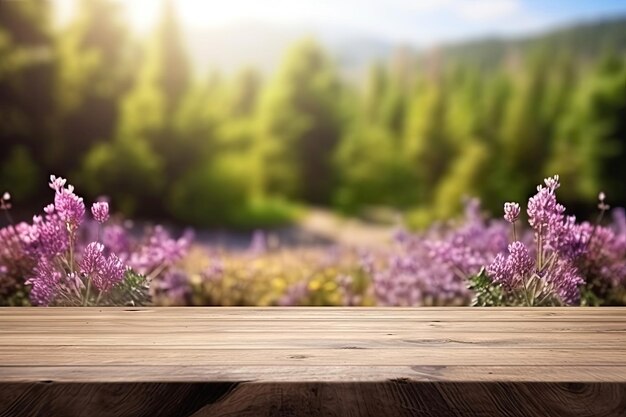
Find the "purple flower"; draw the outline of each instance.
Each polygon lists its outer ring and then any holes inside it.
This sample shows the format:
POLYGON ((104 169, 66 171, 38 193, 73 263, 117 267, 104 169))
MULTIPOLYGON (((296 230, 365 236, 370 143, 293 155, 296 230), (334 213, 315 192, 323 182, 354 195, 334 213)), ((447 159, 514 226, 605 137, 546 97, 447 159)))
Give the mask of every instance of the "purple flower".
POLYGON ((582 223, 579 227, 580 233, 585 234, 587 245, 586 250, 576 260, 576 264, 587 279, 595 285, 604 286, 610 288, 617 288, 626 284, 626 229, 622 229, 623 225, 620 225, 620 210, 616 213, 613 213, 617 218, 614 223, 615 230, 608 227, 598 226, 594 226, 587 222, 582 223))
POLYGON ((52 175, 50 176, 50 180, 49 187, 58 192, 59 191, 64 187, 66 183, 66 179, 59 177, 54 176, 56 175, 52 175))
POLYGON ((560 187, 559 179, 559 175, 554 175, 553 177, 549 177, 545 179, 544 180, 545 186, 553 192, 560 187))
POLYGON ((67 228, 57 215, 47 215, 45 220, 40 216, 33 216, 33 225, 30 225, 23 230, 22 238, 27 244, 30 250, 38 255, 52 257, 64 253, 68 248, 69 242, 67 228))
POLYGON ((181 238, 176 240, 171 238, 165 229, 161 226, 156 226, 147 243, 141 246, 140 249, 134 252, 130 255, 129 264, 133 269, 142 274, 147 274, 159 266, 171 266, 178 261, 183 258, 192 240, 193 234, 191 230, 186 231, 181 238))
POLYGON ((540 185, 537 188, 538 192, 534 196, 529 199, 527 211, 529 219, 529 224, 536 230, 549 226, 562 220, 562 218, 565 208, 557 202, 554 190, 559 186, 554 184, 553 179, 549 182, 546 178, 546 182, 551 184, 551 187, 546 188, 540 185))
POLYGON ((507 225, 503 222, 487 222, 481 214, 478 200, 470 199, 466 201, 465 221, 461 225, 451 224, 446 227, 434 227, 425 233, 414 235, 406 233, 399 234, 400 239, 396 240, 396 248, 384 260, 377 262, 372 253, 362 258, 361 265, 364 271, 372 276, 374 291, 379 304, 386 305, 456 304, 468 300, 470 295, 466 285, 466 277, 477 273, 483 265, 490 263, 498 254, 506 249, 507 237, 507 225))
POLYGON ((131 250, 131 241, 126 230, 120 225, 113 224, 105 226, 103 233, 102 240, 107 250, 118 254, 123 254, 127 256, 131 250))
POLYGON ((508 202, 504 204, 504 219, 510 223, 513 223, 518 220, 521 211, 518 203, 510 202, 508 202))
POLYGON ((526 245, 519 241, 511 243, 508 247, 508 257, 501 253, 496 256, 492 263, 488 265, 487 270, 488 275, 496 282, 503 286, 507 291, 515 290, 522 284, 524 279, 530 275, 534 268, 535 264, 526 245))
MULTIPOLYGON (((517 291, 524 292, 526 303, 542 302, 549 301, 551 296, 558 299, 565 304, 577 303, 580 298, 580 287, 584 282, 579 265, 595 264, 584 260, 589 260, 589 247, 593 234, 599 230, 606 238, 606 231, 601 227, 595 228, 587 223, 577 224, 574 216, 564 216, 565 208, 557 202, 555 191, 560 187, 559 176, 544 179, 545 187, 539 184, 536 194, 529 199, 527 210, 530 224, 534 231, 536 263, 527 246, 520 242, 515 242, 509 245, 509 256, 499 255, 487 268, 487 272, 494 282, 501 284, 506 291, 517 291), (541 280, 543 285, 540 294, 531 285, 530 290, 525 285, 535 279, 541 280)), ((505 218, 510 221, 509 217, 515 217, 511 206, 505 205, 505 218)))
POLYGON ((58 214, 60 218, 72 228, 75 229, 81 224, 85 213, 85 206, 82 198, 74 194, 72 185, 67 188, 60 188, 56 190, 54 202, 55 210, 58 214))
POLYGON ((105 246, 97 242, 91 242, 85 249, 83 253, 83 257, 80 264, 82 274, 89 276, 97 289, 101 292, 107 292, 115 285, 123 280, 126 268, 122 261, 114 254, 105 257, 103 253, 105 246))
POLYGON ((205 268, 201 276, 205 282, 220 282, 224 278, 225 268, 223 262, 219 259, 215 258, 210 265, 205 268))
POLYGON ((127 269, 121 260, 114 254, 110 254, 102 264, 100 268, 93 278, 94 286, 102 293, 108 292, 113 286, 123 281, 125 272, 127 269))
MULTIPOLYGON (((536 271, 534 261, 525 245, 520 242, 513 242, 509 247, 509 254, 506 258, 503 254, 499 254, 496 258, 487 268, 487 274, 507 291, 527 291, 524 287, 524 281, 530 281, 533 276, 542 280, 550 292, 557 296, 563 304, 576 304, 580 297, 579 287, 584 283, 579 270, 568 259, 556 258, 553 265, 543 271, 536 271)), ((533 293, 528 297, 535 297, 533 293)))
POLYGON ((529 274, 532 270, 534 266, 534 262, 530 255, 529 251, 525 245, 521 242, 517 241, 509 245, 508 249, 510 254, 509 259, 512 272, 521 276, 529 274))
POLYGON ((95 220, 100 223, 103 223, 107 221, 109 217, 109 206, 107 202, 96 202, 92 205, 91 210, 92 214, 95 220))
POLYGON ((187 275, 183 272, 179 270, 167 270, 158 280, 152 281, 150 290, 152 294, 160 300, 163 300, 166 305, 185 305, 189 300, 192 294, 192 289, 187 275))
POLYGON ((100 243, 96 242, 92 242, 86 246, 83 252, 83 256, 80 265, 80 270, 82 274, 88 275, 97 274, 103 267, 105 262, 105 258, 103 254, 104 246, 100 243))
POLYGON ((32 286, 30 293, 31 302, 36 305, 47 306, 52 303, 58 290, 59 283, 61 280, 61 274, 46 257, 41 257, 33 270, 32 276, 27 279, 25 284, 32 286))
POLYGON ((622 235, 626 236, 626 211, 622 208, 616 208, 611 212, 613 222, 612 227, 618 235, 622 235))
POLYGON ((529 199, 527 211, 529 219, 529 223, 534 230, 535 236, 535 241, 541 246, 541 250, 549 250, 558 252, 560 255, 571 257, 578 256, 584 249, 586 245, 584 240, 585 236, 581 234, 573 216, 565 216, 565 207, 558 203, 556 199, 555 191, 560 185, 558 182, 558 175, 553 177, 544 179, 547 187, 539 185, 537 188, 538 192, 529 199))
POLYGON ((555 292, 562 302, 569 305, 576 304, 580 301, 580 287, 585 282, 581 275, 579 270, 575 267, 571 261, 566 259, 559 259, 556 263, 550 274, 545 277, 545 280, 553 287, 555 292))
POLYGON ((66 284, 69 290, 71 290, 76 296, 81 297, 81 292, 80 294, 81 289, 85 288, 84 284, 79 275, 75 273, 71 273, 67 275, 66 280, 66 284))
POLYGON ((498 283, 502 285, 508 289, 512 289, 513 274, 510 268, 510 264, 507 257, 503 253, 499 253, 492 262, 488 265, 486 269, 488 274, 494 282, 498 283))
POLYGON ((256 230, 253 234, 250 245, 248 250, 252 253, 257 255, 261 255, 267 251, 267 237, 265 232, 261 230, 256 230))

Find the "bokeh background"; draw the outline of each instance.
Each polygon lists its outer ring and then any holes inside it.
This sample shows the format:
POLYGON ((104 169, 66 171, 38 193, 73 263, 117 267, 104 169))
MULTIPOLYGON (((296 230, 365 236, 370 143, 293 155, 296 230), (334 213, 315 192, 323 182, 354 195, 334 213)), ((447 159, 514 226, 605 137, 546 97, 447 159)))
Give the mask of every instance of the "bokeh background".
POLYGON ((229 1, 0 0, 0 191, 11 191, 14 216, 27 218, 51 198, 45 182, 50 173, 67 177, 85 197, 109 196, 113 209, 136 218, 206 228, 255 229, 296 222, 310 207, 384 223, 401 219, 417 229, 460 212, 464 196, 478 196, 486 209, 499 216, 504 201, 524 201, 544 176, 559 173, 563 184, 559 199, 573 212, 585 216, 594 211, 598 190, 606 191, 610 205, 626 205, 626 1, 445 0, 229 1))

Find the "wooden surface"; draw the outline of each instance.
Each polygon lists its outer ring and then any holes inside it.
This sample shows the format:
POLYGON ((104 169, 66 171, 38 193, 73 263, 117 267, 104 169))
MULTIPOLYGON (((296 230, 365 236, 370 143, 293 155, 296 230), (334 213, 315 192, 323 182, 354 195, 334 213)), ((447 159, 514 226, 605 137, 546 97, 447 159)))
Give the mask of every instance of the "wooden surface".
POLYGON ((491 415, 626 416, 626 308, 505 308, 491 309, 467 308, 17 308, 0 308, 0 416, 228 416, 298 415, 359 416, 426 416, 491 415))

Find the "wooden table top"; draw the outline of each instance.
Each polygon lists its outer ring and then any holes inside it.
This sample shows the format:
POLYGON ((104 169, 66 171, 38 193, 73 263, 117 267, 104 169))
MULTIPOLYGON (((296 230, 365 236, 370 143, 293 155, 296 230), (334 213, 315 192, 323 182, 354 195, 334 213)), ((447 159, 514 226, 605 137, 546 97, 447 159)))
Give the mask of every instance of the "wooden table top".
POLYGON ((0 382, 240 382, 377 382, 386 381, 477 382, 626 382, 626 308, 284 308, 254 308, 213 307, 209 308, 0 308, 0 382))

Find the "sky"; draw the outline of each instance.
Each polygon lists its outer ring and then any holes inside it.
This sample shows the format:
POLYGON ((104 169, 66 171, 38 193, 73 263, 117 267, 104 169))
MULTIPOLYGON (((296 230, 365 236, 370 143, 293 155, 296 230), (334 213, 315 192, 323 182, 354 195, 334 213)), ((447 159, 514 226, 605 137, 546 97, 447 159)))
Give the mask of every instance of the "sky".
MULTIPOLYGON (((387 41, 426 46, 437 43, 491 35, 512 36, 537 32, 568 23, 596 19, 602 17, 626 15, 626 0, 290 0, 175 0, 178 15, 185 29, 219 28, 251 22, 273 26, 295 26, 322 31, 331 28, 387 41)), ((115 0, 121 2, 132 27, 139 33, 145 33, 153 27, 161 9, 161 0, 115 0)), ((58 19, 63 23, 71 14, 75 0, 54 0, 57 4, 58 19)))

